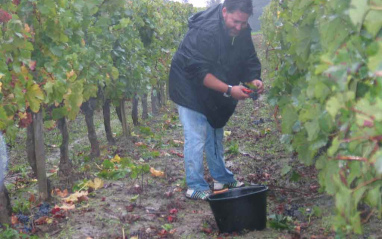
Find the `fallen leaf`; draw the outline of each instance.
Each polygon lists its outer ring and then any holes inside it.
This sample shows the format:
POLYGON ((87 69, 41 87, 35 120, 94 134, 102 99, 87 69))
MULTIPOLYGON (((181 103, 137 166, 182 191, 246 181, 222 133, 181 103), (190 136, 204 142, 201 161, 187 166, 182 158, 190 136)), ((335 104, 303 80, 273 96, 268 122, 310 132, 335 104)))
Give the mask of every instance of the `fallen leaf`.
POLYGON ((168 198, 172 197, 173 196, 173 192, 169 191, 167 192, 165 192, 164 195, 168 198))
POLYGON ((132 212, 134 210, 135 206, 135 204, 131 204, 127 206, 126 205, 126 209, 128 212, 132 212))
POLYGON ((16 215, 12 215, 11 218, 11 222, 13 225, 18 223, 18 217, 16 215))
POLYGON ((175 221, 176 217, 174 216, 169 215, 167 218, 168 222, 171 223, 175 221))
POLYGON ((130 237, 130 239, 139 239, 139 237, 137 236, 134 236, 130 237))
POLYGON ((119 155, 117 153, 112 160, 111 161, 111 162, 116 163, 120 163, 121 159, 119 155))
POLYGON ((74 210, 75 209, 75 205, 73 204, 68 204, 64 203, 60 208, 62 210, 66 211, 70 210, 74 210))
POLYGON ((46 216, 42 216, 44 217, 41 217, 34 221, 35 224, 40 225, 47 224, 47 221, 48 217, 46 216))
POLYGON ((208 227, 207 229, 207 227, 203 227, 202 230, 203 232, 207 234, 211 234, 212 233, 212 229, 208 227))
POLYGON ((51 211, 51 212, 53 215, 56 214, 56 213, 61 211, 61 209, 56 205, 51 211))
POLYGON ((224 136, 226 136, 226 137, 231 135, 231 131, 224 131, 224 136))
POLYGON ((135 145, 136 146, 140 147, 143 146, 148 146, 142 142, 136 142, 135 145))
POLYGON ((174 155, 176 155, 182 158, 184 157, 184 154, 176 152, 175 150, 170 150, 170 153, 174 155))
POLYGON ((177 144, 181 145, 185 143, 184 142, 179 140, 173 140, 174 143, 177 144))
POLYGON ((74 193, 73 194, 66 198, 64 198, 64 201, 67 203, 74 203, 79 201, 82 200, 82 201, 87 200, 88 191, 87 193, 87 191, 83 191, 79 192, 78 191, 74 193))
POLYGON ((157 234, 162 237, 163 237, 167 235, 169 233, 164 229, 160 230, 161 231, 157 234))
POLYGON ((59 189, 55 189, 55 194, 60 197, 67 197, 68 195, 69 194, 67 189, 66 189, 63 191, 62 191, 59 189))
POLYGON ((85 186, 92 188, 95 190, 99 189, 104 187, 104 181, 99 178, 95 178, 93 183, 93 181, 91 181, 91 180, 86 183, 85 186))
POLYGON ((152 167, 151 166, 150 171, 152 175, 152 176, 159 177, 164 177, 164 172, 162 171, 157 170, 152 167))
POLYGON ((176 214, 178 211, 178 209, 174 208, 170 210, 170 214, 176 214))
POLYGON ((33 203, 37 201, 36 200, 34 194, 30 194, 29 201, 29 202, 33 203))

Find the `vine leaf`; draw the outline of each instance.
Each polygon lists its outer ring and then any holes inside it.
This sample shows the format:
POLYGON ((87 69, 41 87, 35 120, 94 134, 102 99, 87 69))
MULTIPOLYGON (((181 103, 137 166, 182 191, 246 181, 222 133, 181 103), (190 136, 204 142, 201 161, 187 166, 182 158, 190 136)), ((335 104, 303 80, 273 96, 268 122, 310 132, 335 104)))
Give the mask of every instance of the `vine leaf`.
POLYGON ((367 1, 352 0, 351 2, 351 6, 349 10, 349 15, 352 22, 355 26, 359 26, 361 25, 365 14, 368 10, 369 9, 367 1))
POLYGON ((44 96, 43 92, 37 84, 33 84, 29 86, 28 85, 26 92, 25 97, 29 104, 31 110, 36 113, 39 111, 41 102, 44 100, 44 96))

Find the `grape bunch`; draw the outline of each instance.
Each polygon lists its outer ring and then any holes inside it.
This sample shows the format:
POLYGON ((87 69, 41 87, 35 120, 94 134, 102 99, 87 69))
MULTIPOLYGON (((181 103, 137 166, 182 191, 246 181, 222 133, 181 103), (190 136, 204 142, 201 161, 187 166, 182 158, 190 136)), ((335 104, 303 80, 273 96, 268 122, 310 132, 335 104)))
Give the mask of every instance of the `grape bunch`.
POLYGON ((34 219, 36 219, 40 218, 44 216, 48 216, 50 212, 50 205, 48 203, 44 202, 45 203, 42 203, 39 207, 38 211, 34 214, 34 219))
POLYGON ((21 213, 20 213, 16 215, 19 223, 22 224, 22 228, 21 228, 23 232, 28 233, 29 233, 33 230, 32 229, 30 221, 30 217, 21 213))
POLYGON ((20 223, 24 224, 28 224, 29 220, 29 216, 27 216, 23 214, 19 213, 18 215, 17 213, 17 218, 20 223))
POLYGON ((292 204, 290 205, 286 205, 284 209, 284 213, 286 216, 295 217, 296 212, 298 212, 298 211, 301 206, 302 205, 296 204, 292 204))

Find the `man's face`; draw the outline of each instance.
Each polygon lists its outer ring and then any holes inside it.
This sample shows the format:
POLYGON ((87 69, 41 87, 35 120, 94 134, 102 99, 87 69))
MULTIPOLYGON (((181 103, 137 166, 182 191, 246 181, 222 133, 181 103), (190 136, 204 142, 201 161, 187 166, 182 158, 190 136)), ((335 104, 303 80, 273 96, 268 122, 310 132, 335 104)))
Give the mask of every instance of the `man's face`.
POLYGON ((231 13, 226 10, 225 6, 222 10, 222 12, 223 16, 226 27, 230 36, 238 36, 240 32, 244 29, 248 27, 248 22, 249 14, 242 12, 239 10, 237 10, 231 13))

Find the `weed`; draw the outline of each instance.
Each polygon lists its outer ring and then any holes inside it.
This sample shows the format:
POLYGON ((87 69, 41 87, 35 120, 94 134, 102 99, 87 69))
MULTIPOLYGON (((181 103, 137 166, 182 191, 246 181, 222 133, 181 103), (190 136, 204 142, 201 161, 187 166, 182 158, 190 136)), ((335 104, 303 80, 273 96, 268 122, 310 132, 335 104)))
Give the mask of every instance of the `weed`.
POLYGON ((274 229, 281 230, 288 229, 286 230, 291 230, 293 227, 292 223, 293 221, 291 217, 279 214, 273 214, 269 216, 269 219, 271 220, 268 221, 269 225, 269 227, 274 229))
POLYGON ((19 198, 13 202, 12 210, 14 213, 18 213, 27 214, 29 213, 31 207, 31 203, 27 200, 22 198, 19 198))
POLYGON ((21 173, 23 178, 26 177, 27 172, 28 174, 29 165, 25 163, 23 164, 18 164, 14 165, 9 168, 9 171, 13 173, 21 173))
POLYGON ((5 228, 1 229, 0 227, 0 238, 5 239, 25 238, 29 238, 33 239, 38 237, 32 236, 32 237, 26 234, 22 233, 20 233, 16 230, 10 227, 8 226, 10 225, 5 224, 5 228))
POLYGON ((232 143, 228 148, 227 153, 230 154, 236 155, 239 154, 239 145, 236 141, 235 143, 232 143))
POLYGON ((169 231, 173 228, 173 225, 171 224, 165 224, 161 226, 164 230, 169 231))

